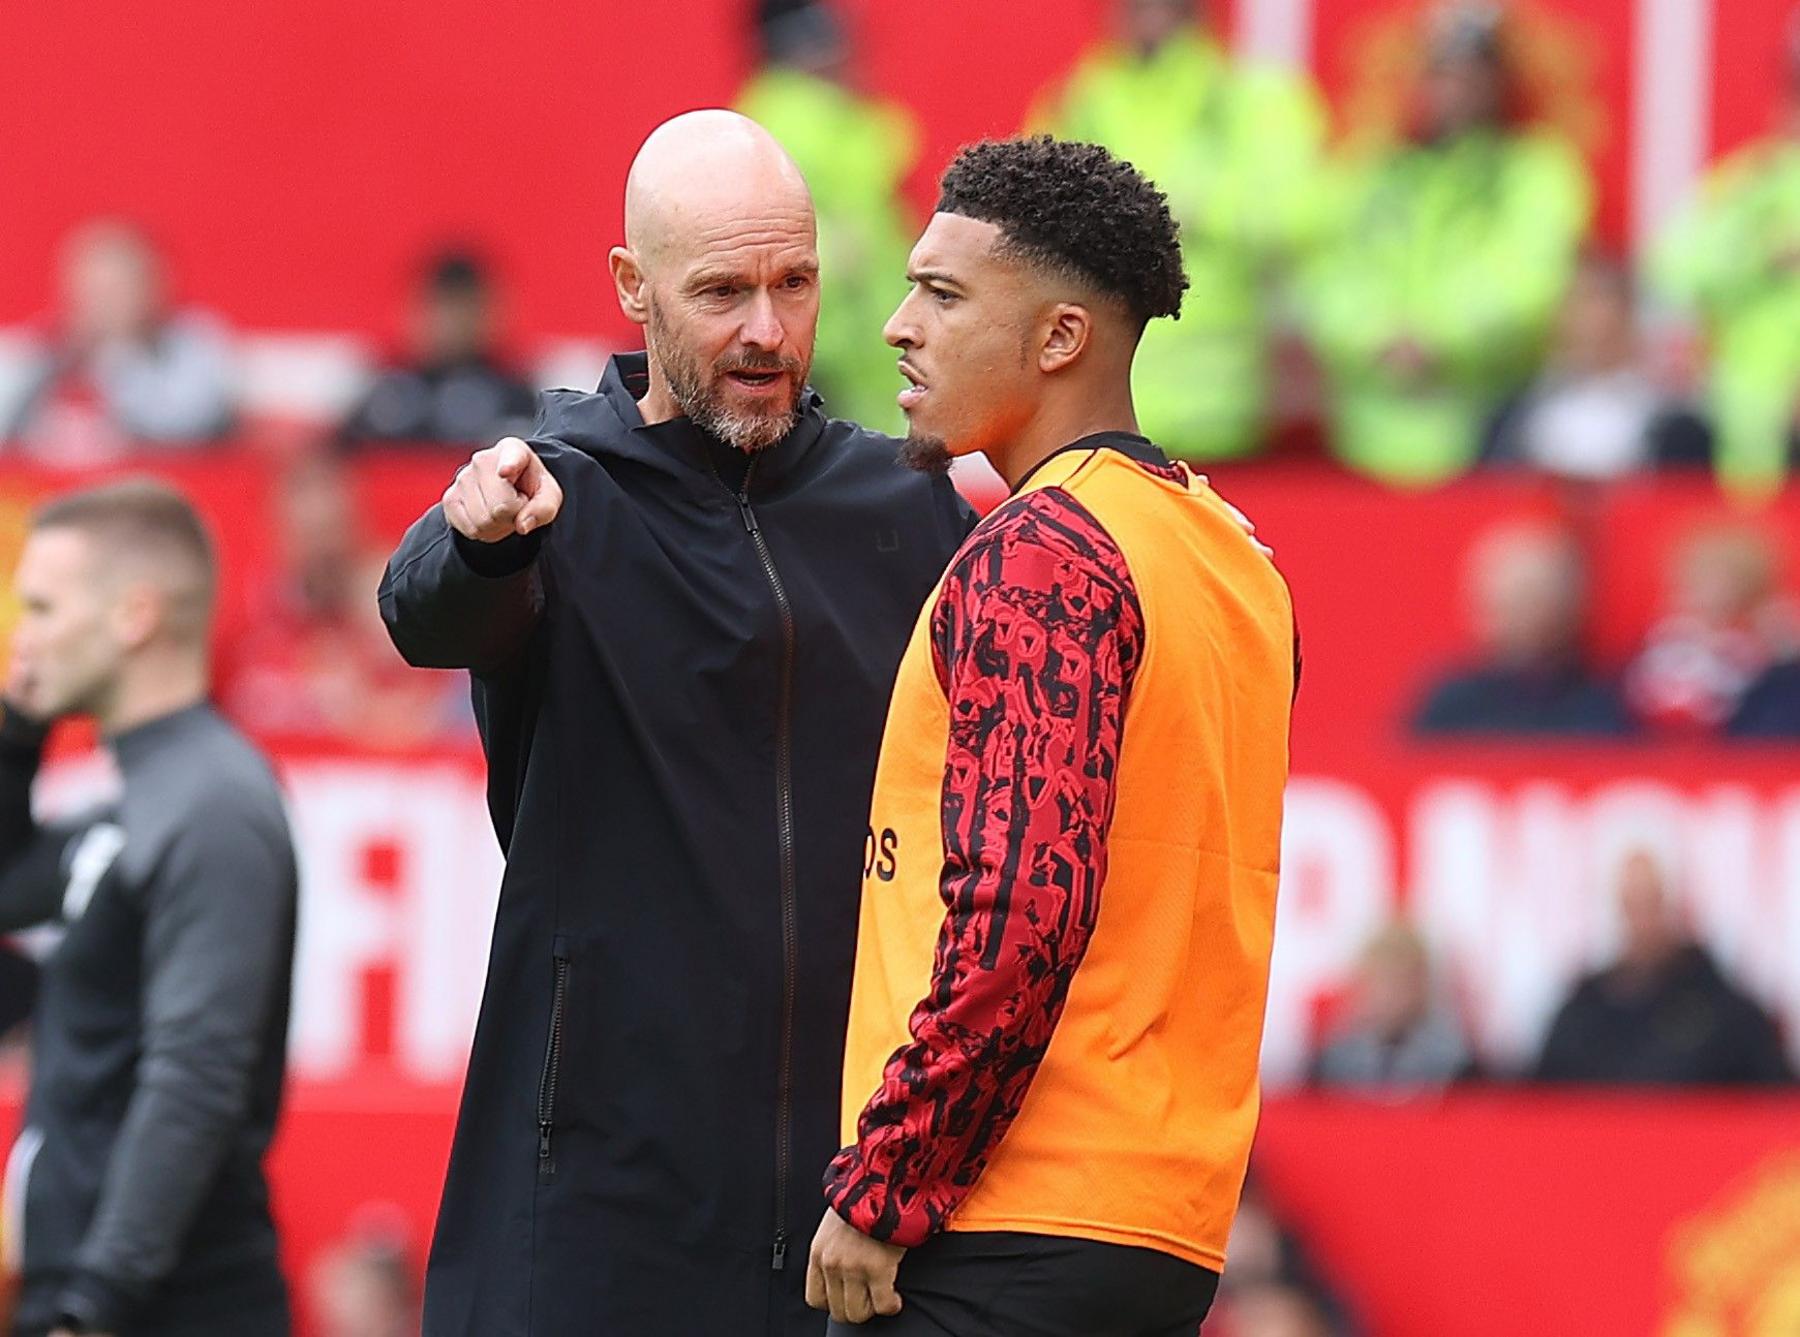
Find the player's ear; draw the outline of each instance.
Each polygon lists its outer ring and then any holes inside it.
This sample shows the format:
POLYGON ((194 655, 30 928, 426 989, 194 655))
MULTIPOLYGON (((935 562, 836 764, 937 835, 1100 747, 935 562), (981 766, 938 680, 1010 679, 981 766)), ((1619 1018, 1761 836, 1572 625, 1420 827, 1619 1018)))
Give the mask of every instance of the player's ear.
POLYGON ((646 274, 635 253, 626 247, 618 246, 609 251, 608 261, 621 309, 628 319, 640 325, 647 324, 649 317, 649 302, 646 274))
POLYGON ((1049 310, 1038 355, 1039 370, 1047 374, 1058 372, 1073 364, 1081 357, 1093 335, 1093 315, 1087 307, 1074 303, 1058 303, 1049 310))

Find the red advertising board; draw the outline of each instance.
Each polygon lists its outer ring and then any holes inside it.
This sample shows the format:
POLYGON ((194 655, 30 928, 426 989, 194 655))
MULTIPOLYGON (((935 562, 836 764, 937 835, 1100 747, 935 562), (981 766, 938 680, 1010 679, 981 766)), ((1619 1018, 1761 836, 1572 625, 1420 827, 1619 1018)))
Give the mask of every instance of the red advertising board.
POLYGON ((1800 1105, 1791 1097, 1490 1093, 1402 1105, 1296 1096, 1269 1102, 1259 1134, 1256 1165, 1277 1204, 1328 1268, 1371 1335, 1394 1337, 1769 1337, 1800 1332, 1800 1105))
MULTIPOLYGON (((1485 1092, 1399 1105, 1336 1097, 1284 1096, 1265 1103, 1254 1166, 1270 1197, 1371 1337, 1787 1337, 1800 1329, 1800 1097, 1485 1092)), ((312 1290, 322 1257, 360 1220, 401 1226, 420 1261, 432 1224, 454 1121, 453 1090, 361 1085, 301 1088, 293 1094, 270 1165, 301 1337, 319 1334, 312 1290)), ((19 1114, 16 1081, 0 1098, 0 1136, 10 1138, 19 1114)))

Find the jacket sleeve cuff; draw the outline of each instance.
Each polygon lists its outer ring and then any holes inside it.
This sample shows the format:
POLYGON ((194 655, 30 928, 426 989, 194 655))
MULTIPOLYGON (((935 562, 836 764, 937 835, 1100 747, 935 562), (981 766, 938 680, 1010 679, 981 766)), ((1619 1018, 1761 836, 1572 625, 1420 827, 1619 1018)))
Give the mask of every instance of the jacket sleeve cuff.
POLYGON ((530 566, 538 556, 546 530, 541 528, 529 534, 514 534, 491 544, 471 539, 456 530, 451 531, 453 544, 464 565, 477 575, 488 578, 502 578, 517 574, 530 566))
POLYGON ((868 1169, 856 1145, 843 1149, 830 1164, 823 1179, 827 1205, 856 1230, 878 1241, 911 1249, 927 1241, 943 1224, 921 1205, 909 1210, 901 1204, 903 1199, 921 1196, 904 1194, 878 1174, 868 1169))
POLYGON ((73 1326, 74 1331, 113 1334, 121 1330, 137 1307, 137 1298, 125 1289, 91 1272, 78 1272, 62 1293, 59 1302, 59 1319, 73 1326))

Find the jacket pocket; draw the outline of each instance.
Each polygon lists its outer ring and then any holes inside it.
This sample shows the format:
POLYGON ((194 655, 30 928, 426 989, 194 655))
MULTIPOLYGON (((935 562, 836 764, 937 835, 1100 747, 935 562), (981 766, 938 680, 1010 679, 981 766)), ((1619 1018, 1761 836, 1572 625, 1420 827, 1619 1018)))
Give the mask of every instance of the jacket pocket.
POLYGON ((554 1178, 555 1166, 553 1138, 556 1124, 557 1096, 566 1041, 567 1010, 570 961, 564 939, 560 934, 553 941, 553 979, 550 1014, 544 1060, 539 1083, 537 1106, 538 1140, 538 1172, 541 1179, 554 1178))

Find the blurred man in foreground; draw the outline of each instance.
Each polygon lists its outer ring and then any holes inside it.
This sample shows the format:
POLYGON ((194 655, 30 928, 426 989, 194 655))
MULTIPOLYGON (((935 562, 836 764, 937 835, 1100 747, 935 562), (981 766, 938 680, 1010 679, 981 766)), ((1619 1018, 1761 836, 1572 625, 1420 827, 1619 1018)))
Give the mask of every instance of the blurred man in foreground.
POLYGON ((37 513, 14 580, 21 606, 0 733, 0 931, 55 922, 64 934, 45 964, 33 1035, 33 1076, 25 1123, 9 1161, 7 1243, 23 1264, 16 1332, 154 1337, 278 1337, 288 1331, 288 1309, 262 1167, 280 1105, 295 925, 296 869, 281 797, 265 759, 208 705, 207 640, 217 578, 211 549, 199 519, 181 496, 157 484, 124 482, 55 500, 37 513), (122 799, 68 823, 37 825, 29 798, 49 722, 74 714, 95 719, 123 774, 122 799))
POLYGON ((1535 1074, 1540 1081, 1633 1084, 1704 1085, 1785 1082, 1792 1076, 1775 1024, 1756 1003, 1732 985, 1682 923, 1664 871, 1654 855, 1640 850, 1626 858, 1619 873, 1618 904, 1623 933, 1620 951, 1613 964, 1581 981, 1558 1012, 1546 1041, 1535 1074))
POLYGON ((393 555, 380 600, 395 642, 413 664, 472 670, 495 826, 508 856, 488 975, 429 1271, 424 1332, 430 1337, 817 1335, 791 1244, 816 1224, 817 1174, 832 1152, 856 917, 855 888, 883 711, 909 626, 969 523, 950 484, 899 468, 891 440, 827 417, 806 385, 820 297, 812 205, 796 165, 761 127, 731 112, 679 116, 650 135, 626 188, 625 244, 610 253, 621 309, 646 329, 646 354, 617 356, 597 392, 548 394, 532 438, 478 452, 393 555))
POLYGON ((895 1334, 1193 1334, 1212 1301, 1257 1119, 1259 1046, 1271 950, 1289 714, 1298 661, 1292 608, 1284 582, 1226 502, 1137 431, 1129 376, 1145 324, 1178 310, 1185 285, 1175 224, 1162 193, 1100 147, 1037 138, 966 149, 945 173, 938 210, 909 260, 913 289, 886 329, 901 355, 910 460, 927 469, 980 450, 1014 490, 964 544, 918 623, 895 684, 874 792, 845 1070, 844 1149, 826 1174, 827 1211, 813 1244, 807 1297, 838 1319, 895 1334))
POLYGON ((1184 458, 1236 457, 1258 450, 1265 442, 1270 395, 1269 343, 1278 282, 1302 239, 1318 167, 1326 117, 1313 90, 1290 74, 1236 65, 1209 18, 1218 5, 1187 0, 1118 0, 1116 38, 1098 45, 1033 116, 1034 125, 1067 139, 1099 143, 1146 174, 1168 197, 1179 226, 1188 286, 1177 321, 1159 321, 1146 330, 1133 369, 1134 398, 1142 427, 1165 449, 1184 458))

